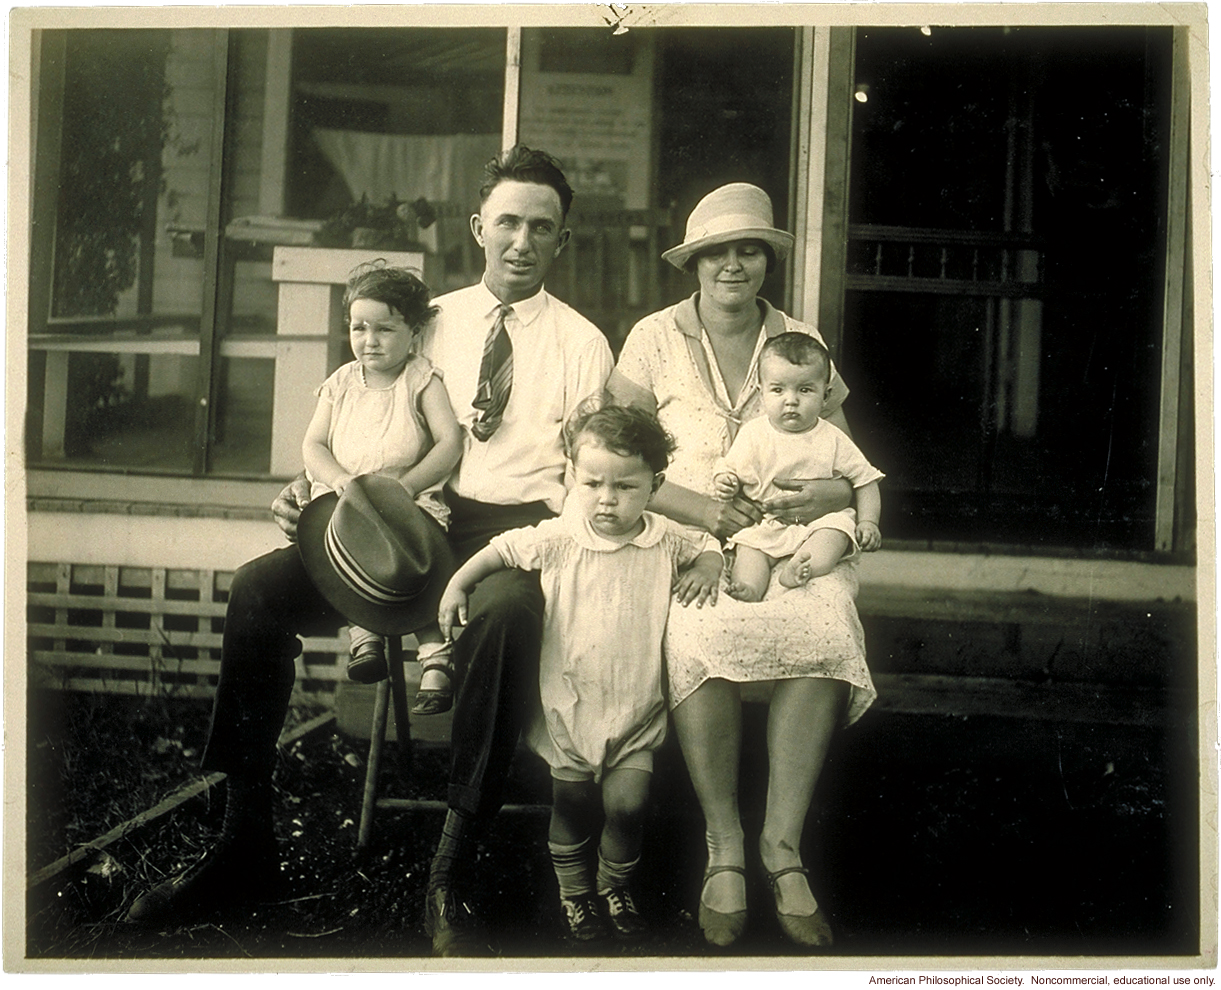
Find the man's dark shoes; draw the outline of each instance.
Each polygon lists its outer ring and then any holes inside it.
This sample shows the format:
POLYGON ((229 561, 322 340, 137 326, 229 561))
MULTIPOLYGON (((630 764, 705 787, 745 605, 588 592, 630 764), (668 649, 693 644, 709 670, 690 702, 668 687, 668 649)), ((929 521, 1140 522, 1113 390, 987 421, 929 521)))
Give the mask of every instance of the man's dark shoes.
POLYGON ((184 923, 221 909, 267 898, 274 888, 279 875, 274 839, 265 841, 247 842, 222 841, 186 872, 147 891, 138 897, 129 909, 126 921, 137 924, 155 926, 184 923))
POLYGON ((599 892, 599 896, 609 927, 616 938, 628 941, 642 938, 647 930, 647 924, 640 914, 630 890, 624 887, 599 892))
POLYGON ((435 887, 428 891, 425 908, 425 932, 431 937, 434 955, 441 957, 463 957, 492 955, 492 950, 468 904, 464 901, 449 887, 435 887))
POLYGON ((353 652, 347 664, 346 670, 348 679, 354 682, 364 684, 375 684, 385 679, 388 675, 388 670, 384 643, 379 637, 360 644, 353 652))
POLYGON ((604 937, 607 933, 605 921, 601 914, 598 897, 590 893, 577 895, 571 898, 561 898, 561 904, 564 914, 568 937, 579 942, 590 942, 604 937))

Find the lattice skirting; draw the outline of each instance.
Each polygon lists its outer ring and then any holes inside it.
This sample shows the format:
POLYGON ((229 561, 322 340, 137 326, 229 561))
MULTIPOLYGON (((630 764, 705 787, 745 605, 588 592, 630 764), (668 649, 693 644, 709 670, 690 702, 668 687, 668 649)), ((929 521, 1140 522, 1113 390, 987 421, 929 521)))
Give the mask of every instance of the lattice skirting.
MULTIPOLYGON (((222 631, 232 572, 224 571, 85 565, 54 562, 29 562, 27 574, 27 635, 30 687, 144 696, 213 697, 219 672, 222 631)), ((337 680, 343 678, 348 645, 346 628, 330 638, 303 638, 304 652, 297 660, 297 690, 305 699, 331 704, 337 680)))

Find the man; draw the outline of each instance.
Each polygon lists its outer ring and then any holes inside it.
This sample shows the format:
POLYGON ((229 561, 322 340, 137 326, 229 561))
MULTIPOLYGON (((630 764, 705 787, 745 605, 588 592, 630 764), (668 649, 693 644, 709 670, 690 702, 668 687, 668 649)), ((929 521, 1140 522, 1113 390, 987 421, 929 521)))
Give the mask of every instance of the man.
MULTIPOLYGON (((441 370, 464 435, 464 455, 445 491, 452 512, 448 538, 460 563, 498 534, 558 514, 565 494, 562 425, 584 398, 601 390, 614 364, 609 346, 598 328, 543 290, 543 280, 571 234, 564 225, 573 193, 555 159, 519 145, 489 161, 471 231, 486 255, 482 281, 434 300, 441 312, 425 337, 424 352, 441 370)), ((220 677, 203 768, 229 775, 223 834, 211 852, 187 873, 140 896, 128 913, 132 921, 156 921, 218 906, 274 874, 276 860, 271 818, 271 779, 278 737, 288 708, 300 635, 334 628, 341 618, 311 583, 295 547, 285 547, 243 565, 235 575, 226 614, 220 677)), ((471 832, 495 814, 522 724, 536 696, 543 602, 537 576, 509 569, 482 582, 471 597, 467 626, 454 646, 460 684, 453 721, 449 809, 430 874, 424 921, 438 955, 462 955, 487 951, 472 914, 456 888, 456 873, 471 846, 471 832)), ((292 541, 301 509, 309 500, 308 483, 298 478, 272 504, 278 523, 292 541)))

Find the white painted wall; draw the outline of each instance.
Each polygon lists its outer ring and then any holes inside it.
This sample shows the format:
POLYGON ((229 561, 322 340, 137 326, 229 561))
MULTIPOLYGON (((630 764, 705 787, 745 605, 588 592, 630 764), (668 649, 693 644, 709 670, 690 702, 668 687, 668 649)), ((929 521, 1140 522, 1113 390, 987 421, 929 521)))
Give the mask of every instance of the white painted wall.
MULTIPOLYGON (((885 550, 863 556, 860 566, 861 586, 972 592, 1037 592, 1056 596, 1112 601, 1196 600, 1196 569, 1188 566, 1161 565, 1136 562, 889 551, 885 550)), ((35 512, 28 517, 28 559, 33 561, 229 570, 262 553, 286 544, 273 522, 228 519, 51 512, 35 512)))
POLYGON ((28 515, 28 561, 188 569, 232 570, 254 557, 287 544, 283 536, 273 522, 214 518, 192 518, 53 512, 28 515))

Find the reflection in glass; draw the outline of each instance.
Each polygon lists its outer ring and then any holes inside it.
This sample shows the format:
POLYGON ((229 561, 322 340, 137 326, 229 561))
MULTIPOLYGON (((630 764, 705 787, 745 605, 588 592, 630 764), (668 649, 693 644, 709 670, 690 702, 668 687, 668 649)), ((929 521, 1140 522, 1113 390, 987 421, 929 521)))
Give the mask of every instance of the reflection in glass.
POLYGON ((294 31, 292 116, 290 134, 287 203, 290 216, 327 220, 320 239, 326 246, 425 251, 425 276, 437 294, 478 280, 483 258, 470 235, 467 218, 477 209, 481 167, 500 150, 504 88, 506 33, 503 29, 316 29, 294 31))
POLYGON ((77 464, 103 468, 130 468, 189 473, 192 462, 194 420, 193 403, 198 358, 179 354, 144 354, 98 351, 72 353, 57 351, 46 354, 48 400, 43 407, 48 423, 59 423, 66 458, 77 464))
POLYGON ((271 446, 275 364, 274 360, 251 358, 227 358, 222 360, 218 400, 219 410, 211 446, 211 470, 223 474, 258 475, 269 472, 271 446))
MULTIPOLYGON (((661 252, 682 240, 686 215, 703 195, 726 181, 749 181, 764 187, 773 198, 778 224, 787 224, 792 98, 793 30, 663 29, 616 34, 601 30, 544 28, 522 31, 521 142, 545 149, 561 160, 576 195, 570 221, 573 237, 548 278, 548 288, 599 325, 616 351, 635 321, 693 292, 695 282, 661 260, 661 252)), ((785 306, 785 272, 779 269, 766 281, 763 294, 776 305, 785 306)))

